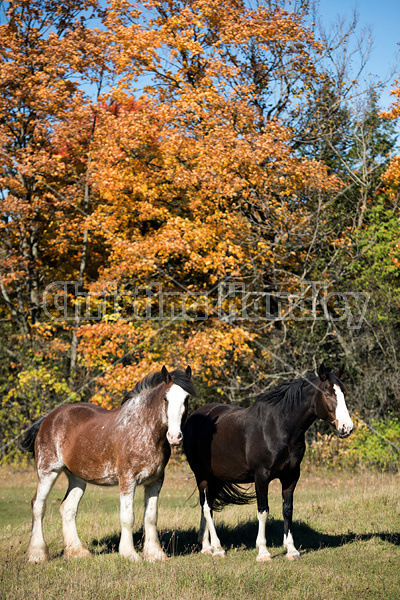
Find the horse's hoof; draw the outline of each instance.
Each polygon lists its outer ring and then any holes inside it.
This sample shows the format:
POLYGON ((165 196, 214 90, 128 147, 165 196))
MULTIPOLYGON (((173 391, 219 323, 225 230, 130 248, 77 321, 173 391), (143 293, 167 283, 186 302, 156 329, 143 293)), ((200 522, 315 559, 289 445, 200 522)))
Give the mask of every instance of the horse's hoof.
POLYGON ((272 558, 270 554, 260 554, 262 555, 258 555, 256 559, 257 562, 269 562, 273 559, 272 558))
POLYGON ((64 550, 64 556, 66 559, 79 558, 86 558, 91 556, 91 555, 90 551, 86 548, 82 546, 82 547, 73 548, 69 548, 64 550))
POLYGON ((150 562, 154 562, 158 561, 165 562, 169 560, 169 559, 165 553, 161 550, 159 550, 161 551, 149 553, 151 552, 144 552, 143 557, 145 561, 150 562))
POLYGON ((49 559, 47 555, 45 555, 33 554, 28 557, 28 562, 32 564, 39 564, 47 562, 49 559))
POLYGON ((300 559, 301 557, 299 553, 295 554, 293 554, 287 555, 287 560, 292 561, 300 559))
POLYGON ((127 559, 131 561, 132 562, 139 562, 143 559, 135 552, 133 553, 125 554, 121 554, 122 557, 127 559))
POLYGON ((49 556, 48 549, 46 548, 33 548, 35 549, 28 550, 28 562, 32 564, 38 564, 46 562, 49 560, 49 556))
POLYGON ((224 550, 217 550, 213 552, 212 553, 213 558, 225 558, 226 556, 226 554, 224 550))
POLYGON ((202 549, 201 552, 203 555, 208 555, 212 556, 213 554, 212 548, 210 547, 208 548, 202 549))

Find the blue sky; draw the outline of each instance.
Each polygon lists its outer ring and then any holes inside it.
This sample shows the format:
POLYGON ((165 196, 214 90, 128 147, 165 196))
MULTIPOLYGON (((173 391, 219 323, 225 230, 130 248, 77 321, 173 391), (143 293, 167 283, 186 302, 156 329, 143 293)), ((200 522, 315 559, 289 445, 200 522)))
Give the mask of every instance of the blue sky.
MULTIPOLYGON (((348 0, 319 0, 319 14, 325 26, 336 19, 338 15, 350 19, 355 8, 357 9, 359 20, 359 29, 370 27, 372 31, 373 45, 371 56, 368 65, 367 71, 377 76, 381 79, 387 79, 393 69, 400 60, 400 23, 400 0, 360 0, 356 1, 348 0)), ((387 108, 391 101, 389 91, 393 83, 394 77, 390 77, 391 81, 387 86, 381 97, 382 108, 387 108)), ((400 64, 397 64, 396 71, 397 77, 400 73, 400 64)))

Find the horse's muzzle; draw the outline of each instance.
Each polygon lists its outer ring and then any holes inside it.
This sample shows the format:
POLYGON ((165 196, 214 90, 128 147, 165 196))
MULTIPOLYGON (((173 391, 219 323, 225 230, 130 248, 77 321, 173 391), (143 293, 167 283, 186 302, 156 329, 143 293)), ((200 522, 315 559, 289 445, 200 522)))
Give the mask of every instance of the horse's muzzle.
POLYGON ((353 430, 353 427, 344 426, 339 430, 338 431, 338 435, 340 438, 344 438, 349 436, 353 430))
POLYGON ((342 438, 349 436, 352 431, 354 426, 352 420, 350 419, 344 422, 340 422, 336 419, 330 423, 334 426, 339 437, 342 438))
POLYGON ((167 439, 171 446, 172 445, 178 445, 182 443, 183 437, 182 432, 180 432, 177 434, 172 434, 169 432, 167 432, 167 439))

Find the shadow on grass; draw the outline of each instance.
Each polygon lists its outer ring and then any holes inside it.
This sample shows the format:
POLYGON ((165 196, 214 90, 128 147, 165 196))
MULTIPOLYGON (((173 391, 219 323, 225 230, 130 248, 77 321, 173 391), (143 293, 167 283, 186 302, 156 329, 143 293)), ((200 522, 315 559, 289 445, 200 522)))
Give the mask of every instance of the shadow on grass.
MULTIPOLYGON (((358 534, 351 532, 340 535, 333 535, 322 533, 301 522, 293 523, 293 533, 296 544, 303 554, 325 548, 334 548, 358 541, 366 541, 379 538, 396 546, 400 546, 400 532, 385 532, 358 534)), ((223 524, 217 525, 217 532, 223 546, 226 550, 233 549, 254 549, 258 530, 258 522, 241 523, 234 527, 223 524)), ((162 546, 169 556, 179 556, 200 552, 200 546, 197 542, 197 532, 195 528, 176 530, 160 530, 159 535, 162 546)), ((267 523, 267 543, 272 555, 283 554, 282 542, 283 538, 283 525, 282 521, 270 518, 267 523)), ((92 540, 91 550, 99 554, 118 552, 119 535, 92 540)), ((133 533, 135 548, 140 552, 143 548, 143 528, 133 533)))

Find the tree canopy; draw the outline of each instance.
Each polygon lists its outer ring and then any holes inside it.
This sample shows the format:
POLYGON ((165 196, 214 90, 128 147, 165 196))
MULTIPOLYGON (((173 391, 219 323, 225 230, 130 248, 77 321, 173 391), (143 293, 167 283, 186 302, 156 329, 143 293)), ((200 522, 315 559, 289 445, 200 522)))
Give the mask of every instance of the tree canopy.
MULTIPOLYGON (((376 418, 399 409, 398 353, 399 297, 398 271, 400 263, 398 199, 400 160, 396 155, 396 120, 400 116, 399 83, 394 90, 394 103, 388 112, 380 112, 378 87, 351 94, 358 84, 344 70, 334 72, 332 41, 317 31, 307 1, 292 5, 282 0, 264 0, 254 5, 233 0, 150 0, 136 3, 126 0, 73 2, 46 0, 3 2, 0 30, 0 176, 1 180, 0 269, 0 325, 4 342, 0 350, 1 432, 3 443, 8 443, 31 421, 61 402, 86 399, 109 408, 119 404, 123 393, 149 372, 166 363, 171 369, 191 363, 200 390, 199 401, 248 402, 279 380, 308 372, 323 360, 333 365, 346 361, 353 394, 353 407, 376 418)), ((335 39, 336 50, 343 48, 349 36, 335 39)))

